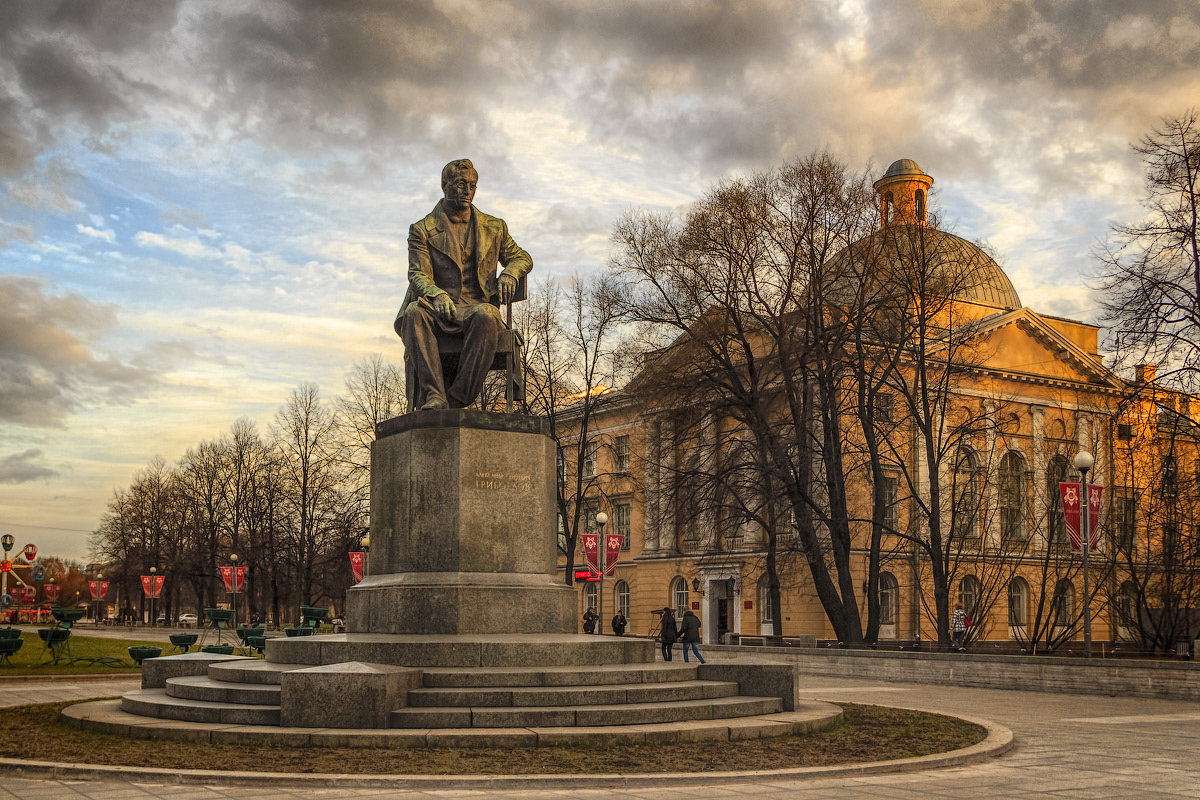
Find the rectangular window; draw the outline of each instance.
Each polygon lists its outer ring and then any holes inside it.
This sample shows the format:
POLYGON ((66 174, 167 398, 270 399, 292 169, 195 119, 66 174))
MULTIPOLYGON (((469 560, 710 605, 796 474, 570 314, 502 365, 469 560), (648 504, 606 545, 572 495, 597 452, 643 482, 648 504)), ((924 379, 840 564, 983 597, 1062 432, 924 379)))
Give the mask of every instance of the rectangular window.
POLYGON ((614 532, 623 535, 621 551, 626 551, 630 550, 630 525, 631 507, 629 503, 619 503, 614 505, 613 521, 614 527, 614 532))
POLYGON ((1166 499, 1170 500, 1175 498, 1178 492, 1178 462, 1175 456, 1169 455, 1162 458, 1161 473, 1161 489, 1163 494, 1166 499))
POLYGON ((597 443, 593 442, 588 442, 584 445, 583 468, 583 477, 588 478, 595 477, 597 466, 596 462, 597 458, 597 443))
POLYGON ((565 455, 563 450, 560 446, 557 450, 557 479, 560 487, 564 487, 566 483, 567 467, 565 455))
POLYGON ((893 421, 894 415, 894 399, 892 395, 888 394, 877 394, 874 399, 874 404, 873 408, 875 421, 878 423, 889 423, 893 421))
POLYGON ((615 471, 619 473, 628 473, 630 465, 630 437, 626 435, 616 437, 614 444, 614 449, 615 471))
POLYGON ((1162 526, 1163 544, 1163 554, 1165 565, 1169 566, 1173 563, 1178 552, 1179 536, 1179 531, 1178 526, 1172 523, 1166 523, 1162 526))
POLYGON ((1129 441, 1133 439, 1132 430, 1132 424, 1122 423, 1117 425, 1117 435, 1119 440, 1125 441, 1129 441))
POLYGON ((1135 546, 1136 536, 1136 504, 1133 498, 1126 496, 1118 498, 1120 516, 1118 532, 1118 547, 1125 552, 1132 552, 1135 546))
POLYGON ((894 476, 884 476, 883 481, 883 498, 885 505, 883 516, 883 523, 892 530, 899 530, 899 480, 894 476))

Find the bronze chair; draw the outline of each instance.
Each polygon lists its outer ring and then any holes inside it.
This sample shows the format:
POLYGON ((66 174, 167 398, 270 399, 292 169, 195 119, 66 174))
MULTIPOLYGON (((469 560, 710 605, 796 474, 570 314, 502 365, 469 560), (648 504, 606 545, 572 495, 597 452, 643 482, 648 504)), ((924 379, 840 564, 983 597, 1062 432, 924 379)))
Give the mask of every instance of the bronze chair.
MULTIPOLYGON (((506 412, 512 412, 516 403, 525 400, 525 387, 522 352, 524 343, 520 333, 512 327, 512 303, 526 300, 527 285, 526 278, 521 277, 511 300, 505 307, 505 320, 507 329, 500 334, 494 359, 489 370, 504 370, 506 374, 505 383, 506 412)), ((448 387, 456 376, 464 338, 460 335, 443 334, 439 330, 436 334, 444 381, 448 387)), ((406 397, 409 410, 414 409, 416 404, 416 370, 406 352, 405 359, 406 397)))

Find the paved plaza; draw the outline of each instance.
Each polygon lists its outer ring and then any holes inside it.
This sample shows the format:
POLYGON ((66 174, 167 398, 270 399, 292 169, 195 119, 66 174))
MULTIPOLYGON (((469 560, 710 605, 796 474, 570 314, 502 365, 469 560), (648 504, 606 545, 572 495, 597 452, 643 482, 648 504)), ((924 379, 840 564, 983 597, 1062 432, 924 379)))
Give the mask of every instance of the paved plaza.
MULTIPOLYGON (((805 677, 806 695, 818 699, 862 702, 960 713, 990 719, 1014 730, 1017 747, 1000 758, 972 766, 920 772, 834 779, 782 780, 769 778, 721 780, 711 785, 583 790, 466 790, 427 788, 419 791, 390 788, 312 787, 219 785, 197 786, 148 782, 29 779, 0 775, 0 798, 51 800, 206 800, 213 798, 276 800, 311 798, 395 798, 399 800, 473 798, 512 800, 587 798, 616 798, 622 800, 675 800, 680 797, 748 800, 849 799, 939 800, 943 798, 1121 798, 1149 800, 1164 798, 1200 798, 1200 703, 1049 694, 805 677)), ((134 680, 6 682, 0 686, 0 700, 3 704, 112 694, 136 684, 134 680)))

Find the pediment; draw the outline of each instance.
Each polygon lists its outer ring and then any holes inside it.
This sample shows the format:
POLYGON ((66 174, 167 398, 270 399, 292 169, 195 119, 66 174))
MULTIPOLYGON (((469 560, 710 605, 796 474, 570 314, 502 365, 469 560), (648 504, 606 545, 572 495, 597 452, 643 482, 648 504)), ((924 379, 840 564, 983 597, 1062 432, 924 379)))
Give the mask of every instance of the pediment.
POLYGON ((1121 381, 1100 360, 1077 345, 1028 308, 1022 308, 978 321, 976 334, 983 368, 993 372, 1007 373, 1023 380, 1041 380, 1057 383, 1080 383, 1118 388, 1121 381))

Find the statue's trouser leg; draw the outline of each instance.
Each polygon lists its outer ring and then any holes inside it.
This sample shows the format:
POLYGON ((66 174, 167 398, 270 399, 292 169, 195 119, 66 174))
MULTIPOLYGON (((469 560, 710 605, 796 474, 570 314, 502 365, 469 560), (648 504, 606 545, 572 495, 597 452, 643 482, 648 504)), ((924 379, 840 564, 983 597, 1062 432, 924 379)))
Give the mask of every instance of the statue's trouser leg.
POLYGON ((500 333, 505 329, 499 308, 486 303, 472 306, 460 306, 457 311, 464 330, 463 347, 455 380, 449 388, 448 399, 451 407, 465 407, 473 403, 478 396, 494 359, 500 333))
POLYGON ((414 305, 405 314, 401 321, 401 337, 406 350, 406 362, 411 363, 415 369, 417 382, 416 401, 418 408, 432 404, 447 407, 447 400, 436 335, 437 321, 432 313, 419 305, 414 305))

